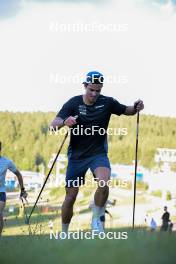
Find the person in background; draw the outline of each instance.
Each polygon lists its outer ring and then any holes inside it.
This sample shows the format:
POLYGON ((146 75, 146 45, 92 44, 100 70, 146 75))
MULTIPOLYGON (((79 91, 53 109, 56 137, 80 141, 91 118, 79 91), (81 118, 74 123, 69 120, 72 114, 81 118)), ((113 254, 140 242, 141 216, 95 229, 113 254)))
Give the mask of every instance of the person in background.
POLYGON ((20 172, 16 167, 14 163, 9 159, 7 157, 1 156, 2 143, 0 141, 0 237, 2 233, 4 220, 3 219, 3 214, 6 203, 6 194, 5 179, 7 170, 9 170, 15 174, 17 176, 21 192, 20 193, 20 198, 22 198, 26 199, 27 197, 27 193, 25 190, 23 182, 23 178, 20 172))
POLYGON ((156 230, 157 228, 157 224, 153 217, 151 218, 150 227, 152 232, 156 230))
POLYGON ((167 206, 164 206, 164 212, 161 218, 162 220, 161 231, 167 231, 169 227, 169 223, 171 222, 170 219, 170 214, 167 210, 167 206))

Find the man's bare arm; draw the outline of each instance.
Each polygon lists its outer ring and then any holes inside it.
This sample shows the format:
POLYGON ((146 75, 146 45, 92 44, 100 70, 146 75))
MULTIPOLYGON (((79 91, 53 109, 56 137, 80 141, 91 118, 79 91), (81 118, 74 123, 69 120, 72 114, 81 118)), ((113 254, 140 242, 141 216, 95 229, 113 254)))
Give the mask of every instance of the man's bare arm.
POLYGON ((141 101, 140 99, 136 101, 133 106, 127 106, 125 111, 124 115, 131 116, 129 115, 134 115, 138 112, 136 111, 140 111, 144 109, 144 105, 142 99, 141 101))
POLYGON ((131 115, 135 115, 137 111, 135 110, 134 106, 127 106, 125 111, 124 115, 130 116, 131 115))
POLYGON ((21 189, 24 189, 23 179, 21 174, 19 170, 16 170, 15 175, 17 176, 19 184, 21 189))
POLYGON ((26 199, 28 195, 26 191, 25 190, 23 182, 23 178, 22 175, 18 169, 17 169, 15 173, 16 177, 17 176, 21 191, 20 193, 20 197, 26 199))
POLYGON ((52 121, 50 126, 54 128, 54 129, 58 128, 62 128, 60 127, 64 126, 64 120, 62 118, 58 117, 57 117, 52 121))
POLYGON ((59 129, 65 125, 66 126, 70 127, 76 124, 76 120, 77 116, 73 117, 74 116, 69 116, 69 117, 63 120, 62 118, 58 117, 57 117, 52 121, 51 126, 52 127, 55 129, 57 128, 59 129))

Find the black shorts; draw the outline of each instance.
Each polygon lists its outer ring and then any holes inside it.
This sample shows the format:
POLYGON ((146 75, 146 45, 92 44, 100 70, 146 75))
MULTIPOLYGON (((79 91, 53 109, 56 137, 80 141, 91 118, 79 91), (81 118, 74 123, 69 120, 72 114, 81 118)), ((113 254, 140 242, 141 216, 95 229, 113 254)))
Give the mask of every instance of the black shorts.
POLYGON ((91 172, 94 174, 95 169, 99 167, 106 167, 110 169, 110 163, 107 155, 99 155, 101 154, 97 155, 83 159, 76 160, 70 159, 69 158, 68 163, 66 175, 66 187, 78 187, 83 184, 85 183, 85 175, 88 169, 90 168, 91 172))

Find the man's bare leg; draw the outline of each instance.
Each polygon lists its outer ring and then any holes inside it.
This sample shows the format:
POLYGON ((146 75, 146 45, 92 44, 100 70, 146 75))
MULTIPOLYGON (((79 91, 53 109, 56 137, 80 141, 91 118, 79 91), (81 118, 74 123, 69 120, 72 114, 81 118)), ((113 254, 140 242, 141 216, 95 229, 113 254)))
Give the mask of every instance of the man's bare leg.
POLYGON ((72 215, 73 217, 73 206, 76 200, 76 199, 79 189, 78 187, 71 187, 67 188, 66 186, 66 194, 65 199, 62 206, 62 231, 67 233, 68 231, 69 225, 71 221, 72 215))
POLYGON ((110 169, 105 167, 100 167, 96 169, 94 173, 96 178, 98 182, 98 186, 94 196, 94 201, 95 205, 93 209, 93 219, 97 219, 99 220, 100 215, 104 214, 105 208, 105 204, 108 198, 109 194, 109 188, 107 185, 107 183, 110 178, 110 169))
POLYGON ((5 202, 0 201, 0 236, 1 236, 3 228, 4 223, 3 218, 3 213, 5 206, 5 202))
POLYGON ((108 198, 109 194, 109 186, 108 188, 107 183, 110 178, 110 169, 105 167, 100 167, 96 169, 94 173, 96 178, 98 182, 98 186, 94 196, 95 205, 101 207, 103 207, 105 204, 108 198))

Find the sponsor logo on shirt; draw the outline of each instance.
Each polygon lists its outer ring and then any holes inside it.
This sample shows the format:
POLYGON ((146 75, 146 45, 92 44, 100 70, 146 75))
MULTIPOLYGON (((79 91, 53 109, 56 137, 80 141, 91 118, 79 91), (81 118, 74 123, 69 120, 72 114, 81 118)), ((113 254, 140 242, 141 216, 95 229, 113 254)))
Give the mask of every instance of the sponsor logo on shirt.
POLYGON ((101 108, 105 106, 103 105, 97 105, 99 106, 95 106, 95 109, 101 108))
POLYGON ((80 115, 86 115, 87 114, 86 110, 86 106, 84 105, 79 105, 79 111, 80 115))

